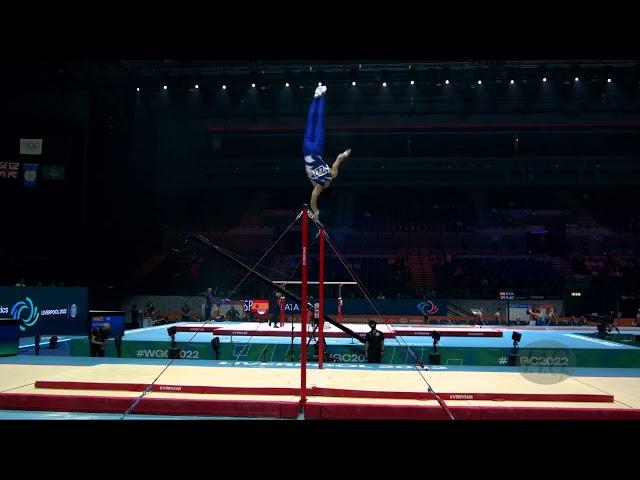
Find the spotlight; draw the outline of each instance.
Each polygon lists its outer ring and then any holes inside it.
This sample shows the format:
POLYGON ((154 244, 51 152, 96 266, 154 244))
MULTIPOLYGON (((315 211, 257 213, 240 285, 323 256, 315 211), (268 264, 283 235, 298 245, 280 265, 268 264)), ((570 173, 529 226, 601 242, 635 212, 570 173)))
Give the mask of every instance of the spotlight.
POLYGON ((512 85, 516 82, 513 80, 514 79, 510 80, 510 84, 512 84, 512 85))
POLYGON ((289 87, 290 85, 287 81, 285 84, 286 87, 289 87))
POLYGON ((195 84, 194 88, 197 89, 199 89, 199 85, 197 84, 195 84))
POLYGON ((607 80, 607 83, 611 83, 612 81, 611 77, 610 79, 609 77, 607 80))
POLYGON ((574 79, 574 82, 578 82, 579 81, 579 77, 576 76, 574 79))
POLYGON ((448 79, 446 79, 445 82, 445 84, 449 85, 449 83, 450 83, 448 79))
POLYGON ((512 336, 513 344, 512 352, 509 356, 508 362, 508 366, 518 366, 519 362, 517 353, 518 345, 521 339, 522 334, 518 332, 513 332, 512 336))
POLYGON ((417 72, 415 68, 414 69, 412 65, 409 65, 407 75, 408 80, 410 80, 410 84, 413 85, 415 84, 415 81, 417 77, 417 72))
POLYGON ((478 85, 481 85, 482 83, 481 79, 480 81, 479 79, 477 82, 478 85))
POLYGON ((379 79, 381 82, 383 87, 386 87, 387 85, 387 80, 389 80, 389 75, 388 70, 385 69, 380 72, 380 75, 379 79))
POLYGON ((225 90, 227 89, 227 86, 226 85, 222 85, 222 89, 225 90))
POLYGON ((140 92, 140 88, 138 86, 136 89, 137 92, 140 92))
POLYGON ((355 66, 351 68, 349 78, 351 81, 352 86, 355 86, 357 81, 359 78, 359 70, 361 69, 361 65, 359 65, 357 69, 355 66))
POLYGON ((255 88, 256 84, 254 83, 252 83, 251 86, 253 88, 255 88))
POLYGON ((545 82, 547 82, 547 77, 543 77, 542 81, 545 82))
POLYGON ((166 86, 168 85, 164 85, 163 88, 165 90, 167 90, 168 87, 166 86))

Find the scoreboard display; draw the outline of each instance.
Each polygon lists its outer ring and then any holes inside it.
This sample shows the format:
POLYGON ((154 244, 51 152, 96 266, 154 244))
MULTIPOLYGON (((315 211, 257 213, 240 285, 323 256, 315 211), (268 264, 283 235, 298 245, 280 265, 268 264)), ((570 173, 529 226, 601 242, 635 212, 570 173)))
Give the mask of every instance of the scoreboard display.
POLYGON ((502 300, 513 300, 514 298, 514 293, 513 291, 509 291, 505 290, 499 292, 499 299, 502 300))

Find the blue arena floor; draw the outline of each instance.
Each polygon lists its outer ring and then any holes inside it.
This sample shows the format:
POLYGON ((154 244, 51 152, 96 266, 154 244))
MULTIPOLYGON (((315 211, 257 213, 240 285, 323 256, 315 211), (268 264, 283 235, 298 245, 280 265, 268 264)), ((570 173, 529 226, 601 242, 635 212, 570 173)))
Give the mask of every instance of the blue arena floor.
MULTIPOLYGON (((569 348, 582 349, 638 349, 631 345, 599 339, 588 335, 596 329, 582 331, 558 329, 548 330, 521 330, 511 327, 504 330, 504 337, 442 337, 439 343, 440 347, 457 347, 510 348, 513 344, 511 337, 512 331, 518 331, 523 334, 519 346, 524 349, 534 342, 547 341, 557 341, 569 348)), ((168 341, 167 325, 127 331, 123 341, 168 341)), ((259 336, 219 336, 221 343, 245 343, 253 341, 265 344, 291 344, 291 337, 283 337, 259 336)), ((432 346, 433 340, 428 336, 405 336, 398 339, 388 339, 384 341, 386 345, 400 344, 414 346, 432 346)), ((177 332, 175 338, 176 342, 200 342, 210 344, 212 333, 177 332)), ((326 338, 327 345, 345 345, 357 343, 351 338, 326 338)), ((640 335, 640 329, 621 329, 621 334, 633 334, 640 335)), ((294 344, 299 345, 301 340, 294 337, 294 344)), ((500 327, 487 326, 486 329, 495 329, 500 327)), ((234 322, 225 322, 225 326, 234 324, 234 322)), ((446 330, 447 326, 442 326, 442 331, 446 330)))

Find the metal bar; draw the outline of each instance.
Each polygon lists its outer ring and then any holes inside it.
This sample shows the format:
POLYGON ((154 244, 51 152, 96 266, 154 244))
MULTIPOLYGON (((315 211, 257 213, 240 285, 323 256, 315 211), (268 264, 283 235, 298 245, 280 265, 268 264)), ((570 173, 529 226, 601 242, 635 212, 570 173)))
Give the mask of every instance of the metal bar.
POLYGON ((323 328, 324 326, 323 318, 324 312, 324 281, 323 283, 324 275, 324 239, 325 233, 322 227, 319 231, 319 337, 318 360, 318 366, 321 370, 323 366, 324 340, 323 328))
MULTIPOLYGON (((187 233, 190 237, 196 240, 206 247, 222 255, 254 276, 265 283, 271 286, 276 290, 297 301, 304 305, 301 298, 282 286, 270 280, 266 277, 234 257, 228 252, 220 247, 212 243, 205 237, 199 234, 193 233, 187 233)), ((324 320, 360 342, 364 344, 364 338, 349 328, 325 314, 324 320)), ((315 307, 307 302, 307 308, 313 309, 315 307)))
POLYGON ((306 335, 307 321, 306 321, 308 309, 302 306, 307 305, 307 283, 308 267, 307 263, 308 249, 308 212, 307 205, 304 205, 302 212, 302 251, 301 274, 301 280, 302 284, 301 291, 301 403, 303 406, 306 401, 306 335))
MULTIPOLYGON (((357 282, 343 282, 332 281, 328 282, 323 282, 324 285, 357 285, 357 282)), ((300 284, 303 282, 299 281, 279 281, 273 280, 273 283, 278 284, 300 284)), ((315 281, 307 281, 307 284, 318 284, 321 282, 315 281)))

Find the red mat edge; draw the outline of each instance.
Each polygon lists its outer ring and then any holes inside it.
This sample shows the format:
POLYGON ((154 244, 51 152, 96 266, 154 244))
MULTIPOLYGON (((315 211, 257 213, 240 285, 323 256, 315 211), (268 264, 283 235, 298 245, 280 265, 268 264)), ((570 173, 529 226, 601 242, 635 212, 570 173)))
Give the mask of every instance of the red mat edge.
MULTIPOLYGON (((447 400, 476 400, 499 401, 544 401, 567 402, 594 402, 611 403, 615 400, 613 395, 597 394, 543 394, 511 393, 464 393, 439 393, 440 398, 447 400)), ((153 385, 152 391, 207 394, 288 395, 300 395, 300 388, 248 387, 191 386, 165 385, 153 385)), ((309 396, 360 398, 406 399, 413 400, 434 400, 436 395, 426 392, 410 392, 378 391, 311 387, 307 390, 309 396)), ((52 389, 122 391, 144 391, 149 385, 102 382, 44 381, 35 381, 35 388, 52 389)))
MULTIPOLYGON (((140 414, 193 415, 258 417, 297 418, 299 401, 235 401, 163 398, 153 398, 147 397, 142 399, 132 413, 140 414)), ((106 413, 124 413, 133 402, 134 398, 98 396, 51 395, 14 393, 0 394, 0 408, 16 410, 29 410, 106 413)))
MULTIPOLYGON (((640 409, 605 409, 589 408, 579 409, 550 407, 546 408, 501 407, 448 406, 456 420, 640 420, 640 409)), ((423 406, 397 405, 377 405, 325 403, 309 401, 305 407, 305 419, 346 420, 445 420, 450 419, 438 405, 423 406)))

